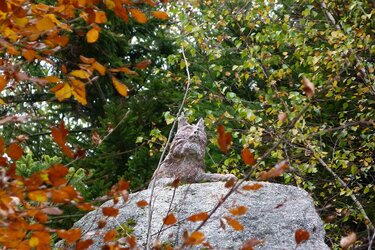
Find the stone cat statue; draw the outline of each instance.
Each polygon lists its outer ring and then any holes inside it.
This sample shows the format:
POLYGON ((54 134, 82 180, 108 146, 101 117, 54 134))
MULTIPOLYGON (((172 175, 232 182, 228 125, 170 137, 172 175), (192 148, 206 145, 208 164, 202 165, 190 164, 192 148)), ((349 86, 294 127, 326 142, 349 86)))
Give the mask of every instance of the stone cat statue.
POLYGON ((155 171, 149 186, 151 187, 153 180, 156 179, 155 186, 166 186, 172 184, 173 181, 178 178, 182 182, 194 183, 195 182, 205 182, 226 181, 230 179, 237 179, 233 174, 213 174, 204 172, 205 166, 204 162, 207 137, 205 130, 204 122, 202 118, 194 125, 188 123, 185 117, 180 117, 178 120, 178 128, 175 136, 172 142, 170 150, 164 161, 162 163, 158 172, 155 171))

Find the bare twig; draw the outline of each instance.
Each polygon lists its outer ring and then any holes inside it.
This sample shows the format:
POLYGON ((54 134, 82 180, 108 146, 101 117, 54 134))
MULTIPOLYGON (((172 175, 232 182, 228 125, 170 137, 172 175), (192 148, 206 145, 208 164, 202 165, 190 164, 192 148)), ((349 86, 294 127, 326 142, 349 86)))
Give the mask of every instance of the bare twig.
MULTIPOLYGON (((151 229, 152 215, 154 207, 153 195, 154 195, 155 184, 156 178, 153 178, 151 182, 151 192, 149 201, 148 214, 147 240, 146 245, 146 250, 150 250, 151 240, 151 229)), ((178 117, 181 115, 184 104, 187 98, 187 95, 190 87, 191 79, 190 75, 189 66, 185 53, 184 47, 182 45, 181 47, 183 56, 185 64, 187 76, 187 85, 185 89, 185 93, 183 98, 176 116, 178 117)), ((176 120, 175 120, 169 133, 167 141, 162 152, 162 154, 159 160, 159 162, 154 174, 156 176, 160 168, 161 164, 164 159, 164 155, 165 155, 173 134, 174 129, 176 125, 176 120)))

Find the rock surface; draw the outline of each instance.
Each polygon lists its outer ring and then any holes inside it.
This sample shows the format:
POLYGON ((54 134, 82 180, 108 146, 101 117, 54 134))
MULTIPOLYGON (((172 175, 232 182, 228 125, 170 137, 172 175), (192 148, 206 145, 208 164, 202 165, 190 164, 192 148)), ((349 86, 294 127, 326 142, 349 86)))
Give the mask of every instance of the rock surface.
MULTIPOLYGON (((227 201, 221 206, 200 231, 204 233, 211 246, 215 249, 240 249, 244 242, 253 238, 264 241, 261 245, 256 246, 255 249, 279 250, 284 249, 324 250, 329 248, 324 242, 325 233, 322 222, 314 208, 313 201, 307 192, 296 187, 270 183, 260 183, 264 186, 258 190, 244 191, 240 188, 241 192, 233 193, 227 201), (225 230, 220 227, 220 219, 225 216, 229 216, 238 220, 245 228, 241 231, 235 231, 232 227, 225 223, 225 230), (301 243, 296 249, 295 234, 296 229, 303 229, 309 231, 310 239, 301 243), (247 214, 240 216, 231 216, 229 209, 241 205, 248 207, 247 214)), ((106 218, 107 224, 102 230, 97 230, 97 223, 103 216, 100 209, 91 212, 75 223, 74 227, 81 228, 85 238, 91 238, 95 242, 89 249, 100 249, 103 244, 102 235, 112 229, 119 229, 121 225, 132 228, 137 238, 137 244, 140 249, 145 249, 145 245, 147 234, 148 207, 140 208, 135 204, 141 200, 149 200, 151 190, 147 189, 130 195, 129 200, 126 204, 120 202, 115 206, 120 209, 119 214, 116 219, 106 218)), ((217 203, 221 196, 225 195, 228 191, 223 182, 192 184, 180 186, 176 191, 171 208, 178 221, 200 212, 211 210, 217 203)), ((173 188, 169 187, 155 188, 156 200, 152 223, 152 234, 157 234, 167 213, 173 193, 173 188)), ((182 234, 185 229, 193 231, 199 223, 190 222, 185 220, 161 232, 160 242, 170 242, 174 247, 182 244, 182 234)), ((110 201, 102 205, 102 207, 111 206, 112 202, 110 201)), ((254 184, 246 181, 243 185, 254 184)), ((57 245, 62 247, 61 242, 57 245)))

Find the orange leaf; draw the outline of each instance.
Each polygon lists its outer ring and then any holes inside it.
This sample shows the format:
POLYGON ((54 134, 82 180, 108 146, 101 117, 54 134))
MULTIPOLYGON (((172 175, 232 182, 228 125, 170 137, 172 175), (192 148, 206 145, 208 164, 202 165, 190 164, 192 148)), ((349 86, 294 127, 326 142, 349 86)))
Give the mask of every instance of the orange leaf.
POLYGON ((233 208, 229 210, 232 215, 236 216, 240 216, 245 214, 248 210, 248 208, 244 206, 240 206, 233 208))
POLYGON ((106 71, 106 67, 96 61, 92 64, 92 65, 95 70, 98 71, 101 76, 104 76, 106 71))
POLYGON ((285 160, 284 160, 279 163, 273 168, 267 172, 263 172, 261 173, 259 178, 260 180, 264 180, 275 177, 282 175, 289 167, 288 162, 285 160))
POLYGON ((113 230, 108 231, 105 235, 103 239, 104 242, 113 241, 115 238, 117 234, 117 232, 114 228, 113 230))
POLYGON ((171 213, 169 214, 165 217, 163 221, 165 225, 171 225, 176 223, 177 221, 176 217, 171 213))
POLYGON ((199 212, 201 213, 194 214, 187 218, 187 220, 192 222, 203 221, 207 219, 208 217, 208 216, 207 212, 199 212))
POLYGON ((241 152, 241 157, 245 164, 252 165, 254 165, 255 162, 253 153, 247 148, 243 148, 241 152))
POLYGON ((147 206, 148 204, 148 202, 144 200, 141 200, 136 203, 138 207, 142 207, 140 208, 147 206))
POLYGON ((263 240, 259 240, 255 238, 253 238, 249 240, 245 242, 245 243, 241 248, 241 250, 254 250, 256 245, 262 244, 265 241, 263 240))
POLYGON ((132 249, 136 247, 136 237, 133 235, 130 236, 126 238, 126 241, 129 245, 131 250, 132 249))
POLYGON ((51 200, 55 203, 66 203, 70 201, 70 197, 68 193, 63 190, 51 190, 51 200))
POLYGON ((93 28, 92 28, 87 32, 86 37, 86 39, 88 43, 94 43, 98 40, 99 36, 99 31, 97 29, 93 28))
POLYGON ((88 58, 81 55, 79 57, 82 62, 87 64, 91 64, 95 62, 96 61, 95 58, 88 58))
POLYGON ((68 133, 68 131, 64 126, 64 122, 61 122, 59 128, 54 127, 51 129, 51 133, 54 141, 60 146, 62 150, 69 158, 73 158, 74 155, 73 154, 71 150, 65 145, 66 141, 66 137, 68 133))
POLYGON ((219 147, 222 152, 227 153, 230 148, 232 140, 232 137, 230 133, 228 132, 226 133, 223 125, 219 125, 217 129, 218 133, 218 141, 219 147))
POLYGON ((105 216, 107 216, 116 217, 118 214, 119 210, 115 208, 111 207, 106 207, 102 208, 102 211, 105 216))
POLYGON ((80 203, 82 204, 78 204, 76 207, 81 210, 86 211, 90 211, 95 209, 95 207, 90 203, 80 203))
POLYGON ((297 244, 297 245, 304 241, 308 240, 310 236, 309 232, 303 229, 297 229, 295 232, 295 240, 297 244))
POLYGON ((22 55, 26 60, 30 62, 34 60, 37 55, 35 51, 30 49, 22 49, 22 55))
POLYGON ((154 17, 162 20, 167 20, 169 18, 168 14, 162 11, 153 11, 152 14, 154 17))
POLYGON ((242 189, 247 191, 254 190, 254 191, 259 189, 263 187, 263 185, 258 183, 256 183, 254 184, 246 185, 242 187, 242 189))
POLYGON ((130 68, 125 67, 121 67, 117 69, 119 71, 129 75, 134 75, 139 76, 139 75, 138 73, 134 71, 129 69, 130 68))
POLYGON ((45 191, 41 190, 35 190, 37 191, 32 191, 27 194, 29 199, 33 201, 42 202, 44 202, 48 200, 47 195, 45 191))
POLYGON ((197 245, 201 244, 204 240, 205 239, 205 235, 201 232, 197 231, 195 231, 190 235, 189 235, 187 239, 186 239, 184 243, 188 245, 197 245))
POLYGON ((63 211, 57 207, 46 207, 40 210, 42 211, 42 212, 48 215, 59 215, 63 214, 63 211))
POLYGON ((224 217, 226 220, 229 226, 230 225, 234 230, 238 231, 242 231, 244 228, 244 226, 239 222, 237 220, 230 217, 224 217))
POLYGON ((79 228, 71 228, 73 229, 65 230, 59 230, 57 231, 57 235, 62 239, 63 239, 69 244, 75 242, 80 239, 81 235, 81 229, 79 228))
POLYGON ((93 240, 92 239, 88 239, 86 240, 82 240, 77 242, 75 249, 78 250, 83 250, 88 248, 93 244, 93 240))
POLYGON ((41 79, 44 80, 48 82, 49 83, 57 83, 61 81, 57 76, 48 76, 41 79))
POLYGON ((18 160, 22 157, 23 153, 23 151, 20 145, 16 143, 12 143, 8 146, 7 151, 7 155, 14 160, 18 160))
POLYGON ((235 183, 235 179, 228 179, 230 180, 226 181, 225 186, 224 184, 225 188, 229 188, 233 187, 234 183, 235 183))
POLYGON ((0 11, 5 12, 3 13, 7 13, 8 11, 8 6, 6 0, 0 0, 0 11))
POLYGON ((112 78, 112 82, 115 88, 119 94, 125 97, 126 95, 127 97, 127 89, 126 85, 120 82, 117 78, 113 77, 112 78))
POLYGON ((36 23, 36 28, 40 31, 44 31, 51 30, 56 26, 54 22, 53 22, 49 16, 45 16, 36 23))
POLYGON ((102 11, 95 11, 95 23, 100 23, 98 24, 106 23, 107 21, 106 13, 102 11))
POLYGON ((67 181, 64 177, 68 174, 68 170, 64 165, 60 164, 55 164, 47 170, 48 174, 48 178, 52 185, 55 187, 65 184, 67 181))
POLYGON ((99 229, 104 228, 107 223, 106 220, 102 219, 98 221, 98 227, 99 229))
POLYGON ((148 19, 147 18, 145 14, 141 11, 137 9, 133 8, 132 8, 130 9, 129 10, 129 11, 132 15, 135 20, 139 23, 143 23, 142 24, 146 23, 148 19))
POLYGON ((315 89, 314 85, 309 79, 304 77, 302 81, 303 85, 303 90, 306 94, 307 97, 311 98, 315 93, 315 89))
POLYGON ((140 62, 138 62, 135 66, 135 67, 142 70, 147 68, 148 66, 151 62, 150 60, 144 60, 140 62))
POLYGON ((4 75, 0 75, 0 92, 6 87, 7 83, 7 81, 4 75))

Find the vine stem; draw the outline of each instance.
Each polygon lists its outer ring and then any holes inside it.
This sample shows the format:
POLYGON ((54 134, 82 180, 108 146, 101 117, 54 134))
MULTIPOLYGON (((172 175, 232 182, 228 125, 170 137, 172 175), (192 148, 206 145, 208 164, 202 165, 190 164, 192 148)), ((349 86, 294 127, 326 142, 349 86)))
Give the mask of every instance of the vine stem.
MULTIPOLYGON (((154 209, 154 201, 153 199, 155 186, 156 178, 151 179, 151 190, 149 202, 148 213, 147 239, 146 246, 147 246, 147 250, 150 250, 151 240, 151 228, 152 216, 154 209)), ((185 52, 183 45, 181 47, 183 59, 184 59, 187 77, 187 84, 186 86, 184 95, 178 111, 176 117, 180 117, 185 101, 186 101, 191 82, 190 72, 189 69, 189 65, 186 57, 185 52)), ((167 141, 163 149, 162 154, 159 160, 158 165, 154 173, 155 177, 156 176, 164 159, 167 149, 170 143, 172 138, 173 132, 176 126, 177 119, 176 118, 169 133, 167 141)))

